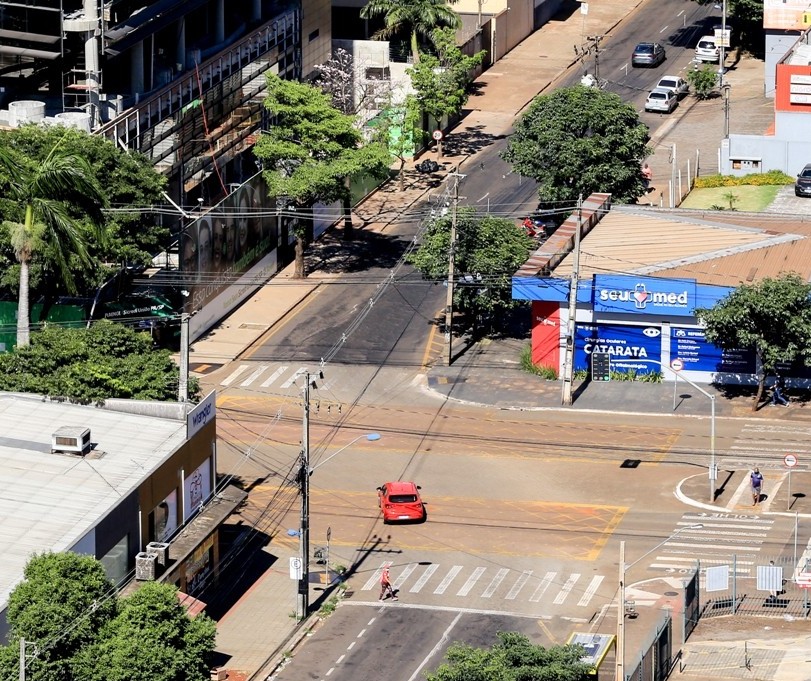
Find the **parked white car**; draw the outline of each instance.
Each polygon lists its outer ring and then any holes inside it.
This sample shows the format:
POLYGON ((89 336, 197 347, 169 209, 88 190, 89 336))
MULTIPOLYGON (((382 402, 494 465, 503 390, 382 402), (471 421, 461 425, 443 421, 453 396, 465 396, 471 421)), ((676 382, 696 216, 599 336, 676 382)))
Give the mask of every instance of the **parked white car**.
POLYGON ((698 41, 695 52, 695 57, 697 61, 717 63, 720 58, 720 49, 714 36, 704 36, 698 41))
POLYGON ((654 89, 663 89, 672 91, 679 99, 689 93, 689 86, 685 79, 679 76, 666 75, 660 79, 654 89))
POLYGON ((678 104, 678 99, 673 91, 658 88, 651 91, 646 100, 645 105, 645 111, 670 113, 675 109, 678 104))

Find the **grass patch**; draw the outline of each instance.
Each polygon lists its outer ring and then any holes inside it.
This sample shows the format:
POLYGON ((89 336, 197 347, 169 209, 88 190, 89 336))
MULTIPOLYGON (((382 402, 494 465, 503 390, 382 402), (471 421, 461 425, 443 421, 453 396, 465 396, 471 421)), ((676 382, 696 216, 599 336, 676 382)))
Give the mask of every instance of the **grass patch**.
POLYGON ((547 380, 557 380, 558 374, 556 367, 537 365, 532 362, 531 347, 528 345, 522 348, 520 356, 520 365, 523 370, 529 373, 540 377, 547 380))
POLYGON ((708 210, 722 208, 730 211, 730 202, 734 210, 741 211, 758 212, 762 211, 772 203, 781 187, 780 185, 766 185, 760 186, 743 185, 732 187, 694 188, 679 206, 683 208, 708 210))

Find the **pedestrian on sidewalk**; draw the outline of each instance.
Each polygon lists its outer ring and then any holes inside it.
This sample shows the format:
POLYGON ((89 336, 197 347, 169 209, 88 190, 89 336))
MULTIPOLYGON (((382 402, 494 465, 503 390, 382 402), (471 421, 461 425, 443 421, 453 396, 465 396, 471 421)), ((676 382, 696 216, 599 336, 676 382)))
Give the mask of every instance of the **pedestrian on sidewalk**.
POLYGON ((756 466, 750 476, 750 482, 752 491, 753 503, 753 507, 759 503, 761 497, 763 481, 763 477, 756 466))
POLYGON ((386 565, 383 569, 381 576, 381 590, 379 600, 383 601, 386 596, 391 596, 392 600, 399 600, 390 582, 390 576, 389 569, 386 565))
POLYGON ((641 170, 641 173, 646 194, 649 193, 653 188, 651 187, 652 177, 652 170, 648 163, 644 163, 641 170))
POLYGON ((782 392, 785 386, 782 376, 776 373, 775 382, 773 388, 771 399, 771 405, 775 406, 779 404, 783 406, 788 406, 789 402, 782 392))

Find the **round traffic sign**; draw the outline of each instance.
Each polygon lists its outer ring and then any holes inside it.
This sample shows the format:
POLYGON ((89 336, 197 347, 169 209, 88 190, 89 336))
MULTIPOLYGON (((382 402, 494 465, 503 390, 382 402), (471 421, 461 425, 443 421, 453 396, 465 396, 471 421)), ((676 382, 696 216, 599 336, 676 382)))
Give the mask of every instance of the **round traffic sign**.
POLYGON ((432 135, 433 139, 438 141, 442 139, 444 135, 442 131, 438 129, 434 131, 433 131, 432 135))
POLYGON ((784 462, 787 467, 791 468, 797 465, 798 461, 797 457, 792 454, 787 454, 784 458, 784 462))
POLYGON ((671 366, 672 370, 677 371, 681 371, 684 367, 684 361, 678 358, 674 358, 671 362, 671 366))

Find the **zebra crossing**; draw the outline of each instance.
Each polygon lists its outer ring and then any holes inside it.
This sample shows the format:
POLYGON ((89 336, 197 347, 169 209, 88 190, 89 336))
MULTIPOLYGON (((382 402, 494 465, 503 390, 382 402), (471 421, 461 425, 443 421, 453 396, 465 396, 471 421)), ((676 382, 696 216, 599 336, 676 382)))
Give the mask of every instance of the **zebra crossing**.
POLYGON ((748 514, 716 512, 693 512, 684 514, 676 526, 670 539, 666 540, 656 552, 655 557, 650 564, 650 569, 686 574, 694 569, 698 559, 702 567, 718 565, 732 565, 734 556, 736 572, 740 577, 753 575, 758 561, 758 556, 775 521, 755 514, 748 514), (697 529, 694 525, 703 526, 697 529))
POLYGON ((224 388, 235 387, 261 389, 276 388, 287 390, 294 386, 299 378, 308 371, 315 371, 313 365, 296 367, 285 363, 280 365, 263 363, 257 364, 250 364, 242 363, 235 367, 230 373, 220 380, 219 385, 224 388))
POLYGON ((728 467, 747 468, 755 464, 764 469, 784 469, 783 461, 786 454, 795 454, 800 461, 799 470, 808 468, 807 464, 811 459, 811 425, 796 423, 755 422, 746 424, 733 442, 723 463, 728 467))
MULTIPOLYGON (((497 600, 516 602, 554 604, 556 606, 597 607, 592 603, 605 579, 604 575, 584 576, 579 573, 560 573, 556 571, 544 571, 536 573, 532 570, 517 570, 479 566, 470 568, 460 565, 443 566, 439 564, 409 563, 391 575, 394 590, 404 594, 435 596, 446 596, 454 598, 477 599, 491 602, 497 600)), ((391 568, 393 562, 385 561, 377 568, 359 590, 373 593, 377 597, 382 572, 385 567, 391 568)))

